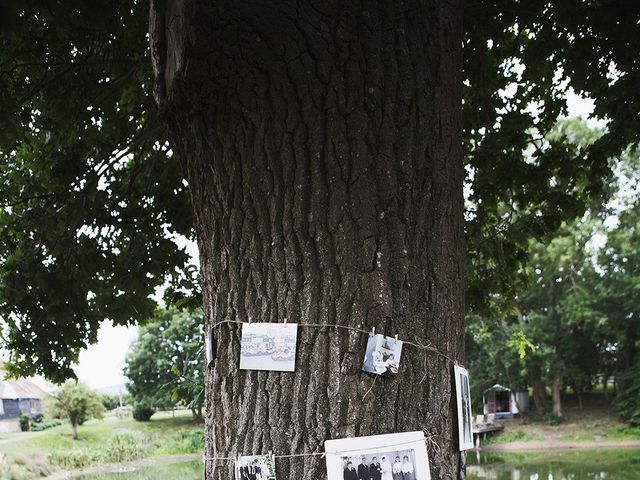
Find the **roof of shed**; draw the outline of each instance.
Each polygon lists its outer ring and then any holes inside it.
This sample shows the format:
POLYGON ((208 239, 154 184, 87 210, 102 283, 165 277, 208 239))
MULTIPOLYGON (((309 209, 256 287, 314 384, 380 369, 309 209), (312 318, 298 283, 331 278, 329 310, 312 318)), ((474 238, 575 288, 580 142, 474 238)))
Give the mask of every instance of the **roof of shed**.
POLYGON ((20 378, 21 379, 4 380, 0 381, 0 398, 5 399, 42 399, 46 393, 42 389, 28 379, 20 378))
POLYGON ((510 391, 512 390, 499 384, 496 384, 494 385, 483 392, 484 393, 491 391, 499 391, 503 392, 510 391))
POLYGON ((0 399, 41 399, 45 396, 45 392, 33 382, 30 380, 25 378, 11 379, 4 379, 4 371, 2 368, 2 362, 0 362, 0 399))

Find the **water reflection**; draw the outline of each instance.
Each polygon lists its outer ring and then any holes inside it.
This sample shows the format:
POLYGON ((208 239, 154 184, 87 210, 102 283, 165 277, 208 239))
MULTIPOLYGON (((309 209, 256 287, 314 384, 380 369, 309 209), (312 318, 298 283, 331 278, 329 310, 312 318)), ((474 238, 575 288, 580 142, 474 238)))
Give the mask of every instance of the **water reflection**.
POLYGON ((478 452, 468 452, 467 457, 467 480, 493 479, 497 480, 640 480, 640 450, 598 450, 596 451, 532 452, 513 454, 502 454, 478 452))

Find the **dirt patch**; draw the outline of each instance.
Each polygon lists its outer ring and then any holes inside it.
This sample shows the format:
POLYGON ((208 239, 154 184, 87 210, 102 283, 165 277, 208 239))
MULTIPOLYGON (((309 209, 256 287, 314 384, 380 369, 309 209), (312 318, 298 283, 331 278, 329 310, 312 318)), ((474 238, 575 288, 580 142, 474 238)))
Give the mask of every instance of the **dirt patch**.
POLYGON ((640 440, 629 440, 589 441, 564 441, 559 439, 549 438, 542 441, 536 441, 501 443, 482 446, 480 451, 509 452, 540 451, 559 450, 582 449, 586 450, 605 449, 640 449, 640 440))

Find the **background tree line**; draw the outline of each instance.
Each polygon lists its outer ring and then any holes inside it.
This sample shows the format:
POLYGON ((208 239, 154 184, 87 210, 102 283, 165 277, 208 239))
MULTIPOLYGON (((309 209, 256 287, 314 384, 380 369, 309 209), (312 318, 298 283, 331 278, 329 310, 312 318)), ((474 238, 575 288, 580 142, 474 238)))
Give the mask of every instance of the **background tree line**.
MULTIPOLYGON (((549 412, 556 417, 562 417, 561 393, 569 391, 576 394, 581 406, 583 394, 599 386, 606 390, 612 383, 616 396, 615 404, 622 417, 638 425, 640 418, 640 381, 638 375, 640 335, 640 254, 637 247, 640 243, 640 176, 637 169, 640 164, 640 150, 635 146, 626 150, 615 163, 616 178, 608 187, 607 202, 593 204, 581 218, 566 222, 545 242, 533 240, 529 244, 529 259, 519 271, 521 289, 512 296, 495 299, 503 308, 494 310, 495 316, 484 316, 470 311, 467 317, 467 342, 476 399, 476 409, 480 409, 481 392, 497 382, 515 389, 531 389, 534 408, 539 413, 549 412)), ((602 132, 574 120, 561 125, 551 135, 557 135, 561 131, 572 136, 584 148, 601 136, 602 132)))

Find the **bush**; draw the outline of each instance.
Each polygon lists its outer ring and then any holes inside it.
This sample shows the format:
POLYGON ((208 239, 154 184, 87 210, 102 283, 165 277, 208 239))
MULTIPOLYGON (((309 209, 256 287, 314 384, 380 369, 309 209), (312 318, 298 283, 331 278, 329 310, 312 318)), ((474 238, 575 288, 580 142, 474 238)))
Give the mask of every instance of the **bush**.
POLYGON ((619 383, 623 388, 614 400, 613 404, 620 417, 631 426, 640 427, 640 359, 632 367, 620 376, 619 383))
POLYGON ((101 397, 101 401, 105 409, 105 410, 110 411, 120 406, 120 399, 118 396, 114 395, 102 394, 101 397))
POLYGON ((150 420, 152 416, 155 412, 155 410, 145 402, 141 402, 134 404, 132 412, 133 417, 136 421, 140 421, 145 422, 150 420))
POLYGON ((42 413, 39 413, 31 417, 31 420, 32 424, 35 423, 40 423, 43 421, 44 417, 42 413))
POLYGON ((24 432, 29 431, 30 427, 30 421, 29 417, 25 414, 21 413, 19 418, 20 430, 24 432))
POLYGON ((94 463, 99 459, 90 454, 87 450, 79 449, 67 451, 54 451, 47 456, 50 463, 58 466, 64 469, 77 469, 86 467, 94 463))
POLYGON ((147 449, 147 440, 142 436, 138 436, 131 433, 117 433, 110 438, 107 444, 104 461, 111 463, 118 463, 136 460, 144 457, 147 449))
POLYGON ((57 419, 53 419, 51 420, 38 423, 32 423, 31 427, 31 431, 40 431, 62 425, 63 423, 61 420, 57 419))
POLYGON ((175 451, 182 453, 197 453, 204 450, 204 435, 202 429, 192 429, 192 430, 180 432, 174 442, 175 444, 175 451))

